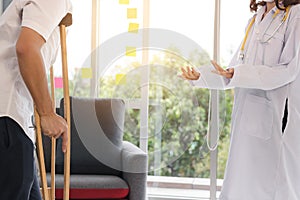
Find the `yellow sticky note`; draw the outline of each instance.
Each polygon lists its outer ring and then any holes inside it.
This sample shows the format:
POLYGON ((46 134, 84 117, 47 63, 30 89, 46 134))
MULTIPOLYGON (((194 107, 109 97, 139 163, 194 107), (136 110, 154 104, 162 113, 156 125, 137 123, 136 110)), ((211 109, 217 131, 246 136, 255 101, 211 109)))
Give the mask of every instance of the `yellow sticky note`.
POLYGON ((92 68, 81 68, 81 78, 86 79, 91 79, 92 77, 92 68))
POLYGON ((133 33, 138 33, 139 25, 138 23, 130 23, 128 28, 128 32, 133 33))
POLYGON ((136 55, 136 47, 126 47, 126 56, 130 56, 135 57, 136 55))
POLYGON ((128 8, 127 11, 127 17, 128 19, 137 18, 137 8, 128 8))
POLYGON ((116 76, 115 81, 116 85, 122 85, 126 84, 126 75, 124 74, 116 74, 116 76))
POLYGON ((128 5, 129 4, 129 0, 119 0, 119 4, 123 4, 128 5))

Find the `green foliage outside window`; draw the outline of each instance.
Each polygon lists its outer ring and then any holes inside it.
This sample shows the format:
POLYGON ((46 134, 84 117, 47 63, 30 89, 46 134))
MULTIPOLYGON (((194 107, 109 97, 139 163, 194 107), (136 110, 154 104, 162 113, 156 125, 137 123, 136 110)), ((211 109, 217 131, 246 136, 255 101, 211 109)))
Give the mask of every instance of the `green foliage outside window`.
MULTIPOLYGON (((208 129, 209 96, 210 92, 208 89, 203 89, 192 87, 188 81, 181 80, 178 76, 180 73, 180 67, 193 64, 199 67, 210 63, 210 58, 206 52, 192 52, 189 58, 184 59, 180 57, 179 51, 171 47, 169 51, 163 51, 154 55, 149 66, 141 66, 141 64, 136 62, 131 63, 127 66, 117 67, 116 65, 115 70, 119 73, 125 74, 126 79, 126 83, 117 86, 114 73, 103 75, 98 81, 98 88, 99 98, 121 98, 126 100, 130 99, 132 100, 141 98, 140 92, 141 70, 147 68, 150 72, 149 95, 149 122, 148 127, 149 175, 158 174, 164 176, 189 177, 195 177, 208 178, 210 172, 209 151, 206 145, 206 136, 208 129)), ((220 91, 220 135, 218 161, 218 178, 223 178, 227 158, 229 142, 230 122, 231 111, 233 95, 232 90, 220 91)), ((125 117, 124 139, 133 143, 139 146, 140 122, 140 111, 137 109, 127 109, 125 117)), ((89 79, 81 79, 78 74, 70 83, 70 94, 74 96, 86 97, 90 97, 90 85, 91 83, 89 79)), ((62 92, 58 91, 57 97, 62 97, 62 92)))

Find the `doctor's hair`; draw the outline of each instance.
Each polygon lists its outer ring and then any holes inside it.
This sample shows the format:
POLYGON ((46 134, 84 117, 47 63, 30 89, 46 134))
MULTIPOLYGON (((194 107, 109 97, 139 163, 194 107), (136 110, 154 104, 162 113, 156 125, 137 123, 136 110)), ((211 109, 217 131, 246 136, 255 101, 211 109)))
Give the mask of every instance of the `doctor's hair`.
MULTIPOLYGON (((289 6, 296 5, 300 3, 300 0, 275 0, 276 7, 281 10, 286 10, 284 9, 288 7, 289 6)), ((250 9, 252 12, 256 12, 258 8, 258 7, 266 5, 266 2, 262 1, 251 0, 250 3, 250 9)))
POLYGON ((266 2, 262 1, 256 2, 256 0, 251 0, 250 3, 250 8, 251 12, 256 12, 259 6, 263 6, 266 5, 266 2))
POLYGON ((278 8, 282 10, 283 10, 289 6, 296 5, 300 3, 300 0, 286 0, 278 1, 280 0, 275 0, 276 6, 278 8))

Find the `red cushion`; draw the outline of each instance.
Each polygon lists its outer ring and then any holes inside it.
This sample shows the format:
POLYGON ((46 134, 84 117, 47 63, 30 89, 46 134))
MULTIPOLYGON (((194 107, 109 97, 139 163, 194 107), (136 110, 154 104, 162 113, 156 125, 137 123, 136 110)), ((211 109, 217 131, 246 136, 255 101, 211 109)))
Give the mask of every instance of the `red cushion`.
MULTIPOLYGON (((85 188, 81 188, 77 189, 75 188, 71 188, 70 191, 70 199, 122 199, 128 196, 129 190, 128 188, 124 188, 116 189, 118 188, 107 189, 103 189, 95 188, 97 189, 85 188)), ((56 189, 56 199, 63 199, 63 189, 56 189)))

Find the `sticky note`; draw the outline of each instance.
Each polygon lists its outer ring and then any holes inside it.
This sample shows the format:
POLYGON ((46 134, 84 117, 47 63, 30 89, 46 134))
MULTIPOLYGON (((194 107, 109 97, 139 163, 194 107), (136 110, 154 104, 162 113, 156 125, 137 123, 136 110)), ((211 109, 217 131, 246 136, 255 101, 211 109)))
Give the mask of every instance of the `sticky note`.
POLYGON ((128 19, 137 18, 137 8, 128 8, 127 11, 127 17, 128 19))
POLYGON ((63 88, 63 78, 61 77, 55 77, 54 80, 54 84, 55 88, 63 88))
POLYGON ((138 33, 139 25, 138 23, 130 23, 128 28, 128 32, 133 33, 138 33))
POLYGON ((124 74, 116 74, 116 76, 115 81, 116 85, 122 85, 126 84, 126 75, 124 74))
POLYGON ((123 4, 128 5, 129 4, 129 0, 119 0, 119 4, 123 4))
POLYGON ((81 78, 84 79, 91 79, 92 77, 92 68, 81 68, 81 78))
POLYGON ((136 55, 136 47, 128 47, 130 46, 126 47, 126 56, 130 56, 135 57, 136 55))

